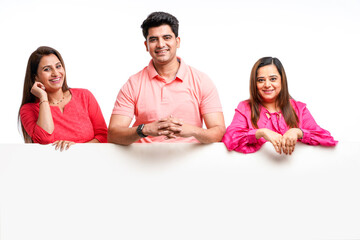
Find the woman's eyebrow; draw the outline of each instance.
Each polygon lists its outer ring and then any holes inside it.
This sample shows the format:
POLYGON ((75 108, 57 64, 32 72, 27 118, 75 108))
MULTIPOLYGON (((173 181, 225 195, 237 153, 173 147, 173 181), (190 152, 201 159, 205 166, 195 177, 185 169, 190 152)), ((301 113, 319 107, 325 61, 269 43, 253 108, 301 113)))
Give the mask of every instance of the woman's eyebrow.
MULTIPOLYGON (((47 65, 46 65, 41 68, 44 69, 46 67, 51 67, 51 64, 47 65)), ((59 64, 61 64, 60 60, 59 62, 55 63, 55 66, 59 64)))

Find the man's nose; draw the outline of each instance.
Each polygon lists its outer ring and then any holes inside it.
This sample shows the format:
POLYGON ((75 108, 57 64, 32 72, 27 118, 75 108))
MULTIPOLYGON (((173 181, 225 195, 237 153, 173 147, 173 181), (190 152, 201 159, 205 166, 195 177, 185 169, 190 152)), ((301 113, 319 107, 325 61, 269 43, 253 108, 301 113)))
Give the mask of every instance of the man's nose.
POLYGON ((165 41, 164 40, 160 38, 157 43, 158 43, 158 48, 163 48, 165 45, 165 41))

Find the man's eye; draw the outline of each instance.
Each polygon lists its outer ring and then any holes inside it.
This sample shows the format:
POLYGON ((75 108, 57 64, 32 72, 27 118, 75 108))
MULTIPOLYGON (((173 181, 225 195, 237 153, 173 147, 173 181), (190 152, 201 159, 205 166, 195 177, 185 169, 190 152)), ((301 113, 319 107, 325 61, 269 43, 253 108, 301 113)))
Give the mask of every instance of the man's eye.
POLYGON ((148 40, 150 41, 148 42, 155 42, 157 40, 153 38, 148 40))

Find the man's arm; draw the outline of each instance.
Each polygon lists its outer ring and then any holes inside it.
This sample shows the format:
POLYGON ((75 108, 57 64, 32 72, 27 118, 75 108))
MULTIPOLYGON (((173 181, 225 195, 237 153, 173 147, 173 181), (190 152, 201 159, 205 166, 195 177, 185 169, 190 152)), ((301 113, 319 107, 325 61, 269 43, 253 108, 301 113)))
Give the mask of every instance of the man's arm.
MULTIPOLYGON (((175 132, 177 136, 184 137, 195 137, 199 142, 204 143, 208 143, 219 142, 222 138, 226 131, 223 114, 222 112, 218 112, 214 113, 203 114, 203 118, 206 125, 207 129, 205 129, 195 126, 184 123, 180 126, 169 127, 169 130, 175 132)), ((174 118, 173 117, 173 121, 178 122, 182 121, 174 118)))
MULTIPOLYGON (((128 116, 120 115, 113 114, 111 117, 108 130, 108 143, 115 143, 123 145, 129 145, 134 142, 140 139, 140 137, 136 131, 137 127, 128 128, 131 123, 132 119, 128 116)), ((168 129, 169 126, 174 127, 178 125, 175 123, 169 123, 167 118, 165 119, 161 119, 157 121, 151 123, 145 124, 145 125, 142 131, 145 135, 153 136, 170 135, 169 138, 173 137, 168 129)))
POLYGON ((117 115, 113 114, 111 117, 108 129, 108 142, 111 143, 115 143, 123 145, 128 145, 140 139, 140 137, 136 132, 136 127, 129 128, 129 124, 130 125, 132 120, 130 117, 121 115, 117 115))

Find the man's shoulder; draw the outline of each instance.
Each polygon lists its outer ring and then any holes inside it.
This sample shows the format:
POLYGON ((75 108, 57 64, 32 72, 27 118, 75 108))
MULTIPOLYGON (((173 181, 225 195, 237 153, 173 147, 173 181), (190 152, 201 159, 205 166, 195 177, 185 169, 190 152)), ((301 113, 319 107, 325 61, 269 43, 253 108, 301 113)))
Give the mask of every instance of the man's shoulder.
POLYGON ((132 81, 140 79, 144 77, 144 76, 148 76, 148 66, 145 66, 143 69, 138 72, 134 74, 129 77, 129 81, 132 81))
POLYGON ((206 75, 207 77, 207 74, 197 68, 190 65, 187 65, 185 62, 184 64, 186 69, 189 71, 198 75, 206 75))
POLYGON ((197 68, 190 65, 185 64, 184 69, 184 75, 195 81, 200 83, 204 82, 208 82, 211 81, 210 77, 204 72, 198 69, 197 68))
POLYGON ((136 73, 130 76, 127 81, 123 84, 123 88, 127 86, 128 87, 133 88, 137 86, 140 86, 142 81, 149 78, 148 67, 149 66, 147 66, 143 68, 143 69, 136 73))

